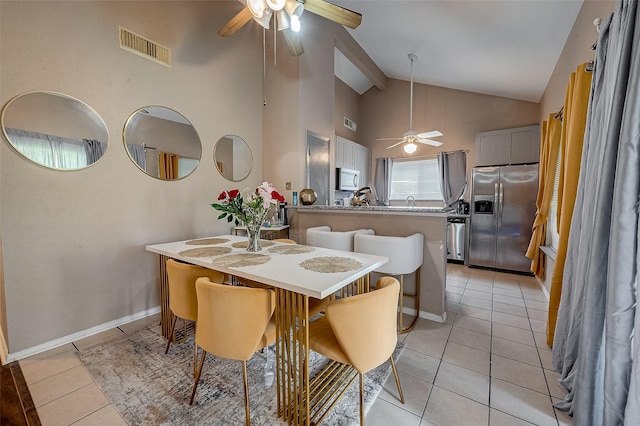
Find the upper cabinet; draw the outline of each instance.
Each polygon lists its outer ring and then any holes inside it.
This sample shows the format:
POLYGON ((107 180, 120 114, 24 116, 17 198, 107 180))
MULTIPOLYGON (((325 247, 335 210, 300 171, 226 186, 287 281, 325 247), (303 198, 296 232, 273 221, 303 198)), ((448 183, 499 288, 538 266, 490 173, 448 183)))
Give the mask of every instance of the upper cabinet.
POLYGON ((539 148, 540 140, 539 125, 499 130, 480 133, 476 137, 477 166, 534 163, 539 161, 539 148))
POLYGON ((369 183, 369 171, 371 160, 371 153, 369 148, 336 135, 335 166, 337 168, 346 168, 358 170, 360 173, 360 186, 367 186, 369 183))

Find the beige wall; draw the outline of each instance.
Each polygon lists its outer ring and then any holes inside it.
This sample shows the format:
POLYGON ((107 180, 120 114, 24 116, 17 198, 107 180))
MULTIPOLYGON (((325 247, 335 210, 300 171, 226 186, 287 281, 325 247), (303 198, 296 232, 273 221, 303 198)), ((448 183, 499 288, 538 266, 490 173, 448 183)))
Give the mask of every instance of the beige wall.
POLYGON ((359 106, 360 102, 360 95, 354 90, 341 80, 335 77, 335 106, 334 110, 335 130, 335 135, 358 143, 358 132, 352 130, 344 125, 344 117, 351 119, 358 125, 364 125, 360 121, 360 110, 359 106))
MULTIPOLYGON (((468 148, 467 161, 469 177, 476 160, 475 137, 479 132, 537 124, 539 115, 538 104, 529 102, 414 83, 413 118, 413 129, 420 132, 438 129, 445 135, 436 139, 443 141, 444 145, 437 147, 426 145, 419 145, 417 152, 412 156, 432 155, 444 150, 449 151, 468 148)), ((358 130, 360 143, 370 148, 372 152, 372 175, 376 158, 389 156, 396 158, 403 156, 402 146, 385 149, 394 142, 386 141, 376 141, 377 138, 401 137, 409 128, 409 108, 410 82, 388 78, 386 91, 381 91, 374 87, 363 94, 360 103, 360 120, 363 124, 358 130)), ((465 198, 469 197, 469 187, 465 198)))
POLYGON ((599 17, 603 23, 607 16, 613 12, 616 2, 612 0, 585 0, 572 29, 540 102, 540 111, 539 122, 546 120, 549 114, 558 111, 564 105, 566 89, 570 74, 575 71, 578 66, 595 58, 595 51, 591 50, 593 43, 597 41, 598 34, 592 21, 599 17))
POLYGON ((0 208, 9 348, 11 353, 158 307, 157 256, 143 250, 146 244, 193 238, 229 231, 227 223, 219 220, 210 205, 224 188, 256 185, 262 179, 262 32, 255 26, 248 25, 231 38, 220 38, 214 33, 243 6, 236 2, 149 2, 1 1, 0 5, 1 75, 0 101, 2 105, 17 94, 34 90, 51 90, 77 97, 95 109, 105 121, 110 135, 107 153, 94 165, 82 171, 59 172, 39 167, 23 159, 3 139, 0 145, 0 208), (145 105, 163 105, 179 111, 193 123, 202 141, 202 162, 192 175, 180 181, 164 182, 142 174, 129 159, 122 144, 122 128, 130 113, 145 105), (213 146, 220 136, 236 133, 248 142, 256 160, 249 179, 235 185, 220 176, 213 163, 213 146), (118 48, 118 24, 172 49, 173 68, 167 68, 118 48))

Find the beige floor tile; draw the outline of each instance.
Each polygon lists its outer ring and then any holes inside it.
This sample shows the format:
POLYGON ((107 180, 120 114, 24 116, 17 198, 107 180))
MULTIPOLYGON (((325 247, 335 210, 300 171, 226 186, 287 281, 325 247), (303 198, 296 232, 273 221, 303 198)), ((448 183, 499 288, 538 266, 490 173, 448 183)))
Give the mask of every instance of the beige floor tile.
POLYGON ((493 285, 491 282, 487 281, 471 281, 466 285, 466 290, 471 291, 480 292, 485 294, 491 294, 493 290, 493 285))
POLYGON ((21 363, 25 363, 27 361, 31 362, 53 357, 67 352, 75 352, 78 350, 70 343, 68 343, 52 349, 42 352, 20 360, 21 363))
POLYGON ((97 425, 104 426, 126 426, 127 424, 122 418, 120 414, 112 405, 108 405, 83 418, 77 422, 73 423, 73 426, 93 426, 97 425))
POLYGON ((448 289, 453 287, 460 288, 464 288, 466 287, 468 278, 452 275, 447 275, 446 280, 445 288, 448 289))
POLYGON ((410 349, 405 348, 396 364, 397 370, 425 381, 432 383, 434 379, 440 363, 440 359, 428 356, 410 349))
POLYGON ((107 342, 116 338, 122 337, 124 334, 121 330, 117 328, 113 328, 73 342, 76 347, 81 351, 83 349, 94 345, 100 343, 107 342))
MULTIPOLYGON (((554 409, 559 426, 569 426, 573 425, 573 417, 569 416, 570 415, 566 412, 554 407, 554 409)), ((558 400, 554 398, 553 400, 554 404, 559 401, 558 400)))
POLYGON ((527 330, 498 323, 493 323, 492 328, 492 336, 514 341, 535 347, 535 343, 532 332, 527 330))
POLYGON ((26 383, 29 385, 80 365, 80 361, 76 351, 66 351, 49 358, 33 360, 29 359, 19 361, 26 383))
POLYGON ((447 302, 460 303, 462 296, 461 294, 450 293, 446 293, 445 296, 446 303, 447 302))
POLYGON ((486 375, 489 375, 490 369, 490 353, 452 342, 448 342, 442 360, 462 367, 467 368, 486 375))
POLYGON ((467 287, 470 285, 474 284, 479 285, 486 285, 493 286, 493 277, 492 277, 488 275, 471 275, 468 280, 467 283, 467 287))
POLYGON ((503 295, 498 294, 494 294, 493 298, 494 302, 509 304, 522 307, 524 308, 525 304, 524 300, 520 297, 505 296, 503 295))
POLYGON ((460 301, 461 305, 467 305, 476 307, 484 309, 491 310, 492 308, 492 300, 479 299, 475 297, 469 296, 465 294, 460 301))
POLYGON ((91 384, 75 391, 38 408, 37 411, 43 426, 56 425, 69 425, 108 405, 109 402, 95 384, 91 384))
POLYGON ((429 399, 426 410, 423 417, 426 421, 443 426, 471 426, 484 425, 488 424, 489 410, 487 406, 460 395, 437 386, 434 386, 429 399))
POLYGON ((454 322, 454 326, 464 328, 469 330, 483 333, 489 335, 491 334, 491 322, 467 316, 461 315, 457 315, 457 316, 454 322))
POLYGON ((447 301, 446 304, 446 310, 448 311, 457 312, 457 311, 459 307, 459 302, 455 302, 447 301))
POLYGON ((431 336, 446 340, 449 336, 452 327, 452 323, 440 323, 420 318, 417 322, 415 327, 413 331, 430 335, 431 336))
POLYGON ((530 319, 531 329, 535 332, 542 333, 546 333, 547 323, 546 318, 544 321, 535 319, 530 319))
POLYGON ((527 308, 537 309, 540 310, 544 311, 548 311, 548 303, 546 302, 542 302, 530 300, 525 299, 525 303, 527 308))
POLYGON ((486 352, 490 352, 491 344, 491 336, 486 334, 477 332, 454 326, 452 329, 448 342, 451 343, 451 342, 466 346, 486 352))
POLYGON ((371 426, 386 426, 390 425, 401 426, 418 426, 420 423, 420 417, 394 405, 382 399, 378 398, 371 407, 365 418, 366 425, 371 426))
POLYGON ((451 311, 447 310, 446 313, 446 317, 444 323, 447 324, 452 325, 455 320, 456 315, 457 315, 456 311, 451 311))
POLYGON ((542 290, 536 290, 525 288, 523 288, 522 291, 523 298, 526 300, 536 301, 541 302, 548 303, 548 300, 542 290))
POLYGON ((29 388, 35 407, 39 407, 74 391, 93 383, 93 379, 84 366, 80 365, 55 375, 31 384, 29 388))
POLYGON ((492 353, 497 355, 517 361, 526 363, 537 367, 541 367, 541 362, 537 351, 532 348, 531 346, 513 341, 500 338, 494 336, 492 339, 492 353))
POLYGON ((435 358, 440 359, 442 356, 446 344, 446 340, 437 338, 430 335, 418 332, 416 333, 411 332, 405 340, 406 348, 410 349, 435 358))
POLYGON ((464 280, 466 281, 469 277, 471 275, 469 271, 463 270, 457 270, 455 269, 453 270, 447 274, 447 277, 452 277, 450 278, 460 280, 464 280))
POLYGON ((491 309, 486 309, 469 305, 461 304, 458 310, 458 314, 475 318, 487 321, 491 321, 491 316, 492 312, 491 309))
POLYGON ((561 377, 560 374, 550 370, 543 370, 547 383, 550 395, 553 397, 560 399, 564 399, 566 395, 566 391, 558 384, 558 379, 561 377))
POLYGON ((394 375, 390 374, 378 397, 411 413, 416 415, 421 416, 426 406, 429 394, 433 385, 428 382, 400 372, 399 377, 405 400, 404 405, 400 401, 394 375))
POLYGON ((550 350, 540 349, 538 351, 541 362, 542 367, 545 369, 549 370, 553 370, 553 354, 550 350))
POLYGON ((549 396, 524 388, 492 377, 491 382, 491 398, 490 407, 540 426, 557 426, 555 415, 549 396))
POLYGON ((489 426, 529 426, 534 424, 517 418, 492 408, 490 412, 489 426))
POLYGON ((485 300, 492 301, 492 297, 491 290, 490 288, 488 292, 467 288, 464 293, 464 296, 469 296, 477 299, 481 299, 485 300))
POLYGON ((447 295, 452 294, 456 294, 461 295, 465 292, 465 288, 463 287, 461 287, 447 286, 445 293, 447 295))
POLYGON ((520 298, 522 297, 521 290, 517 287, 502 285, 498 284, 494 284, 493 293, 497 295, 501 295, 511 297, 520 298))
POLYGON ((494 301, 493 306, 493 312, 499 312, 522 317, 527 318, 528 316, 526 308, 509 304, 502 303, 494 301))
POLYGON ((526 311, 527 311, 527 315, 529 318, 546 322, 548 318, 548 313, 547 311, 543 311, 531 308, 527 308, 526 311))
POLYGON ((525 330, 531 330, 530 320, 527 318, 515 315, 508 314, 500 312, 493 312, 492 319, 493 323, 498 323, 524 329, 525 330))
POLYGON ((541 367, 537 367, 521 362, 493 354, 491 358, 491 377, 498 379, 544 394, 549 394, 545 377, 541 367))
POLYGON ((547 345, 547 341, 546 332, 542 333, 544 332, 539 333, 534 331, 535 345, 541 350, 546 350, 551 351, 552 349, 547 345))
POLYGON ((460 366, 443 361, 438 370, 434 384, 436 386, 450 391, 471 399, 482 404, 488 405, 489 401, 489 376, 477 372, 460 366))

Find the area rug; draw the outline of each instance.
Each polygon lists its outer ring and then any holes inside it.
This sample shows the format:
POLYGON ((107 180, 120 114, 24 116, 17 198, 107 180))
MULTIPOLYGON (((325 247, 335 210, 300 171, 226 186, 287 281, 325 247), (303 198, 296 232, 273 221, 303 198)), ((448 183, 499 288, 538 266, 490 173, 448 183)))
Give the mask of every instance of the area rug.
MULTIPOLYGON (((130 425, 235 425, 244 424, 245 418, 241 362, 207 356, 193 406, 188 404, 193 384, 193 354, 192 337, 183 344, 172 345, 168 354, 164 354, 166 340, 160 335, 160 327, 153 324, 120 338, 84 349, 78 353, 81 360, 105 395, 130 425)), ((257 352, 247 364, 252 425, 285 425, 277 416, 275 380, 271 386, 265 386, 264 372, 267 356, 275 357, 274 344, 262 352, 257 352)), ((321 425, 359 425, 359 387, 357 378, 341 400, 324 420, 321 425)), ((365 412, 372 405, 391 371, 390 363, 385 363, 365 375, 365 412)), ((310 377, 316 374, 327 363, 327 359, 311 350, 310 357, 310 377)), ((396 360, 404 347, 400 341, 393 356, 396 360)))

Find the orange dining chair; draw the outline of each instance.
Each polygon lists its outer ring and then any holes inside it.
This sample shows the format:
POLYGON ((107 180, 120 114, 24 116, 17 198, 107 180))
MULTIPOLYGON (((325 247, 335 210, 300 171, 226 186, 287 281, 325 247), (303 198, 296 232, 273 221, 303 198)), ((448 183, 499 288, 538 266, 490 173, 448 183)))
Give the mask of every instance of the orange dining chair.
POLYGON ((247 371, 247 362, 255 352, 275 342, 276 329, 273 314, 275 307, 275 292, 267 289, 224 285, 212 282, 207 278, 199 278, 196 282, 197 297, 199 306, 195 342, 203 351, 198 366, 190 401, 190 406, 193 402, 205 359, 207 353, 224 358, 242 361, 246 423, 250 426, 250 416, 247 371))
POLYGON ((404 397, 394 361, 392 356, 397 344, 397 309, 400 287, 399 281, 392 277, 382 277, 376 283, 377 290, 335 300, 328 305, 322 318, 310 323, 309 340, 311 349, 337 362, 350 365, 358 372, 360 384, 360 424, 364 426, 364 374, 389 359, 396 382, 400 400, 404 405, 404 397))

